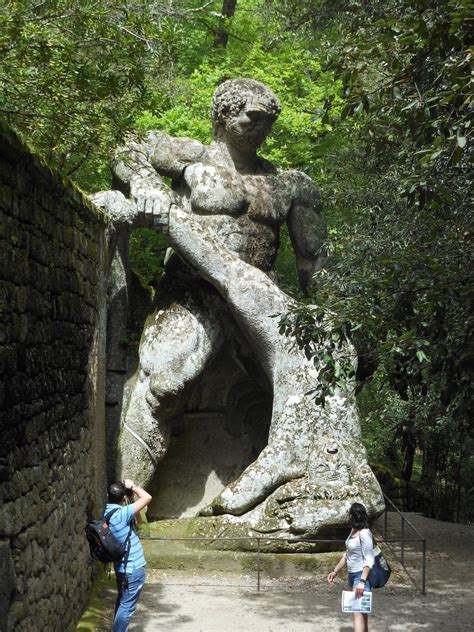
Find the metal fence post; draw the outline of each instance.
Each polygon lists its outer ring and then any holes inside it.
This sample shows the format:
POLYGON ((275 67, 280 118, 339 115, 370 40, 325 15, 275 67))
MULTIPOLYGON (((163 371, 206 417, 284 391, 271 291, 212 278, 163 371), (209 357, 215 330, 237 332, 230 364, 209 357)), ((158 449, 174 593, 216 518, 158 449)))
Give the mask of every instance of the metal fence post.
POLYGON ((405 532, 405 520, 403 516, 402 515, 401 534, 401 563, 403 567, 404 565, 404 552, 405 532))
POLYGON ((384 539, 386 539, 387 535, 387 531, 388 513, 387 505, 385 502, 384 517, 384 539))
POLYGON ((257 591, 260 591, 260 569, 261 571, 260 562, 260 538, 257 538, 257 591))
MULTIPOLYGON (((384 493, 384 498, 393 509, 392 511, 399 514, 401 519, 401 538, 387 539, 388 523, 388 515, 387 504, 385 508, 384 538, 387 545, 401 543, 401 563, 404 568, 405 543, 422 542, 422 594, 426 595, 426 541, 419 532, 408 519, 406 519, 393 502, 384 493), (418 539, 409 538, 405 541, 405 523, 418 537, 418 539)), ((207 542, 211 544, 217 540, 224 541, 243 541, 252 542, 256 540, 257 544, 257 591, 260 592, 261 588, 261 573, 262 569, 261 560, 261 537, 250 536, 246 537, 227 537, 219 535, 220 536, 206 537, 177 537, 173 538, 149 536, 141 535, 139 539, 153 541, 176 541, 199 542, 207 542)), ((319 543, 329 543, 333 546, 336 542, 342 545, 346 542, 342 540, 315 538, 306 538, 298 539, 296 538, 291 540, 292 542, 319 543)), ((263 538, 267 543, 271 541, 279 541, 289 543, 289 538, 268 537, 263 538)), ((396 514, 394 519, 394 527, 396 520, 396 514)))
POLYGON ((426 593, 426 541, 427 540, 423 539, 422 544, 423 557, 422 568, 422 594, 425 595, 426 593))

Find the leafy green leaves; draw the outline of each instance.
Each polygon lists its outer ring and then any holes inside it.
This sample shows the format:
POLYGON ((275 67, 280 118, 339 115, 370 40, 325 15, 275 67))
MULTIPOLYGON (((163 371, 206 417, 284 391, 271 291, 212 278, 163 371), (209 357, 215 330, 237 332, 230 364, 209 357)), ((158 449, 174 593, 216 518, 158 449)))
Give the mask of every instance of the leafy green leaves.
POLYGON ((393 128, 401 141, 403 137, 417 146, 412 176, 400 181, 399 189, 410 203, 431 204, 446 196, 448 188, 445 177, 455 166, 454 177, 461 168, 464 172, 468 167, 468 137, 472 136, 471 125, 472 94, 470 71, 472 52, 468 45, 469 8, 466 3, 453 1, 437 2, 424 0, 417 3, 393 1, 391 7, 377 3, 371 4, 373 23, 363 21, 365 11, 371 12, 361 3, 355 3, 359 9, 350 24, 350 41, 344 39, 329 49, 328 66, 342 78, 345 103, 341 116, 376 113, 386 121, 388 135, 393 128))
POLYGON ((140 2, 136 0, 121 0, 115 3, 101 2, 75 2, 71 0, 51 0, 46 2, 9 2, 0 11, 0 51, 2 55, 0 78, 3 87, 0 97, 0 114, 54 166, 66 175, 72 175, 85 188, 90 190, 108 186, 107 157, 112 148, 132 126, 135 118, 145 109, 154 110, 159 103, 156 87, 159 76, 166 76, 173 60, 172 40, 180 36, 179 24, 193 19, 181 2, 171 3, 168 7, 158 2, 140 2))
MULTIPOLYGON (((380 394, 388 403, 377 418, 380 425, 397 418, 392 437, 399 447, 406 481, 410 478, 416 453, 423 456, 421 474, 431 493, 453 518, 453 505, 433 482, 435 475, 445 482, 444 491, 457 487, 460 495, 474 480, 464 477, 465 453, 459 442, 461 436, 472 443, 472 431, 466 430, 473 403, 474 352, 472 343, 473 317, 473 258, 472 253, 473 211, 468 190, 472 107, 469 68, 473 55, 468 46, 469 7, 464 1, 398 0, 367 3, 351 0, 351 12, 343 12, 342 2, 298 3, 297 11, 304 12, 307 40, 312 32, 326 65, 341 82, 342 110, 327 99, 325 120, 336 129, 323 140, 331 156, 322 162, 322 195, 332 226, 330 233, 334 264, 326 273, 317 273, 314 299, 324 327, 306 317, 306 306, 283 321, 298 337, 299 345, 324 368, 334 387, 341 372, 332 367, 345 362, 347 377, 352 378, 350 361, 328 342, 344 330, 358 351, 357 378, 374 376, 380 394), (442 442, 440 428, 449 429, 449 441, 442 442), (322 14, 328 22, 322 31, 318 19, 322 14)), ((330 392, 324 380, 316 388, 316 394, 330 392)), ((366 417, 379 408, 377 403, 366 417)))
POLYGON ((350 328, 348 324, 336 326, 335 322, 317 306, 304 305, 290 315, 283 315, 279 321, 279 329, 281 334, 294 336, 297 344, 304 352, 308 360, 311 360, 318 371, 318 379, 313 390, 309 392, 318 404, 324 405, 327 397, 334 394, 337 388, 346 390, 355 376, 354 359, 349 338, 350 334, 350 328))

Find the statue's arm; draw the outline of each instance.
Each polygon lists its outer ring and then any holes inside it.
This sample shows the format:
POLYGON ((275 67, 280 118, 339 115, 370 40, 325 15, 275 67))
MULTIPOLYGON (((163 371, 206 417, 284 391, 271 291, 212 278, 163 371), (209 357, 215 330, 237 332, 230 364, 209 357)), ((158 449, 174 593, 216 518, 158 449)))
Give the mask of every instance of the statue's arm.
POLYGON ((205 147, 197 141, 185 138, 176 138, 159 131, 149 131, 142 137, 130 135, 126 138, 124 144, 116 150, 111 165, 113 176, 113 187, 124 194, 127 198, 133 202, 137 215, 134 225, 143 225, 156 226, 166 222, 166 217, 169 212, 169 206, 175 196, 170 187, 163 181, 162 176, 168 176, 175 180, 180 178, 186 166, 199 160, 205 152, 205 147))
POLYGON ((293 192, 293 201, 287 217, 287 225, 295 254, 298 275, 300 286, 304 294, 308 296, 312 274, 324 266, 326 259, 325 243, 327 238, 326 225, 321 213, 321 208, 319 192, 313 181, 304 172, 292 171, 284 175, 290 179, 293 192))
POLYGON ((174 137, 157 130, 148 131, 143 137, 131 135, 126 138, 124 144, 115 151, 111 166, 114 177, 114 185, 126 195, 130 194, 132 184, 142 179, 156 179, 161 182, 160 176, 170 177, 173 181, 180 179, 185 168, 189 165, 200 161, 204 156, 206 149, 202 144, 195 140, 188 138, 174 137))

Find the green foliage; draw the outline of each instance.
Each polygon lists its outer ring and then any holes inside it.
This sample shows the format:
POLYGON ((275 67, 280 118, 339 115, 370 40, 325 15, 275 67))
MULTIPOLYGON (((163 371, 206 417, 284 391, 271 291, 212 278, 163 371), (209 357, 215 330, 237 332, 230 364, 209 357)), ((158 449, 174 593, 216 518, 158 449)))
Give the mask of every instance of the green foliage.
MULTIPOLYGON (((330 233, 334 264, 330 270, 317 275, 316 309, 304 306, 282 320, 282 328, 296 332, 300 345, 321 369, 322 377, 314 392, 321 401, 343 378, 353 382, 351 355, 341 340, 352 341, 359 353, 358 379, 369 376, 376 367, 384 385, 379 394, 387 404, 382 410, 374 405, 377 426, 383 424, 400 450, 398 457, 401 474, 408 481, 416 469, 416 454, 421 454, 421 480, 434 514, 452 518, 467 515, 461 501, 473 484, 471 464, 465 446, 473 442, 469 416, 473 403, 473 305, 472 246, 473 216, 468 187, 468 176, 471 98, 468 88, 468 66, 472 55, 467 45, 468 5, 462 2, 403 1, 365 3, 352 0, 352 13, 343 15, 325 2, 317 3, 327 19, 323 33, 315 22, 313 2, 298 6, 305 19, 308 41, 318 42, 327 65, 342 82, 343 107, 335 110, 329 98, 324 119, 336 126, 341 142, 323 168, 322 196, 328 203, 333 226, 330 233)), ((379 457, 383 460, 384 440, 379 441, 379 457)))
MULTIPOLYGON (((238 58, 231 42, 220 55, 212 50, 211 59, 204 59, 185 81, 179 77, 170 88, 173 92, 172 105, 161 114, 152 116, 149 112, 137 119, 137 125, 140 130, 157 127, 173 135, 193 137, 207 144, 211 139, 210 103, 215 88, 224 79, 246 76, 262 81, 276 92, 283 105, 283 111, 275 126, 274 131, 262 151, 262 155, 282 168, 300 168, 313 174, 317 168, 314 153, 315 140, 322 130, 328 128, 317 115, 318 107, 321 112, 328 94, 333 94, 337 89, 326 74, 322 72, 319 63, 306 51, 287 44, 281 45, 279 49, 272 52, 265 50, 257 33, 254 41, 243 58, 238 58), (188 115, 192 108, 193 116, 188 115)), ((236 49, 241 50, 241 42, 236 49)))
MULTIPOLYGON (((473 51, 468 45, 470 4, 464 0, 238 0, 234 17, 222 18, 222 1, 170 0, 166 3, 123 0, 113 3, 64 0, 9 2, 0 9, 1 83, 0 112, 54 167, 76 179, 85 191, 109 187, 108 155, 126 131, 156 129, 211 142, 210 100, 217 85, 226 79, 245 75, 262 81, 275 91, 284 107, 262 154, 281 168, 301 168, 318 182, 329 226, 332 267, 317 274, 313 307, 307 303, 281 320, 281 332, 295 332, 299 344, 321 371, 313 395, 321 402, 337 388, 356 388, 363 408, 364 436, 371 458, 408 482, 413 476, 431 502, 432 511, 446 518, 469 516, 469 499, 474 487, 473 439, 469 416, 473 406, 473 271, 472 248, 473 218, 469 195, 472 95, 469 75, 473 51), (228 44, 216 46, 216 37, 225 28, 228 44), (351 345, 356 346, 359 362, 354 366, 351 345)), ((142 283, 153 284, 161 273, 165 244, 150 231, 133 231, 129 254, 142 283)), ((289 236, 284 230, 277 265, 283 289, 299 297, 289 236)))
POLYGON ((471 124, 472 101, 471 78, 472 50, 468 45, 471 10, 469 3, 455 0, 418 0, 414 2, 403 0, 392 0, 392 2, 373 2, 369 7, 360 2, 350 29, 351 38, 341 38, 336 46, 332 46, 328 56, 328 66, 342 78, 345 101, 342 116, 376 113, 367 126, 367 132, 372 132, 374 140, 397 145, 399 161, 410 166, 410 171, 400 180, 399 189, 409 202, 438 208, 442 204, 452 203, 452 178, 458 179, 468 172, 468 138, 472 135, 471 124))
POLYGON ((349 382, 355 375, 350 348, 350 328, 343 326, 335 327, 325 311, 318 305, 303 305, 291 313, 280 318, 279 327, 281 334, 295 336, 299 347, 303 350, 307 358, 313 362, 318 371, 318 381, 313 390, 308 393, 313 395, 317 403, 324 405, 327 397, 334 394, 337 389, 346 389, 349 382))
POLYGON ((375 463, 380 467, 386 468, 392 472, 394 477, 399 477, 403 463, 403 452, 399 442, 394 440, 400 426, 401 418, 405 414, 399 410, 404 404, 385 381, 383 371, 378 370, 374 375, 371 381, 365 384, 358 397, 358 404, 361 418, 364 444, 367 450, 369 462, 375 463))
POLYGON ((280 231, 280 244, 277 257, 275 264, 279 287, 288 294, 300 300, 304 300, 303 294, 299 285, 293 249, 287 226, 283 225, 280 231))
POLYGON ((179 1, 167 6, 157 2, 141 2, 137 0, 120 0, 116 3, 66 0, 47 0, 43 2, 15 1, 4 4, 0 11, 0 51, 2 55, 0 74, 2 89, 0 96, 0 113, 51 164, 66 175, 73 175, 83 188, 93 190, 108 185, 107 155, 131 127, 135 118, 146 109, 153 110, 160 105, 157 77, 166 76, 173 60, 173 41, 182 22, 191 22, 194 15, 179 1))
POLYGON ((132 230, 129 241, 129 256, 132 263, 132 268, 144 285, 155 285, 163 272, 163 264, 165 255, 168 245, 164 236, 146 228, 140 228, 132 230))

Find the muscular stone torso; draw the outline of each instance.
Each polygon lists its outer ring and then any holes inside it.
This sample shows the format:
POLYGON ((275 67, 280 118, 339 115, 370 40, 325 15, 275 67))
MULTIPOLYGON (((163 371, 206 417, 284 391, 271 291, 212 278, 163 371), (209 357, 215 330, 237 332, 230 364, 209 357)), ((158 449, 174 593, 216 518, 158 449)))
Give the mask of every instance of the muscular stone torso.
POLYGON ((210 151, 203 161, 187 166, 181 179, 175 183, 176 192, 184 199, 186 210, 202 217, 203 224, 210 227, 218 234, 229 249, 238 254, 241 259, 267 272, 272 270, 278 247, 280 226, 285 220, 292 201, 292 188, 286 180, 284 174, 280 174, 262 161, 261 167, 256 174, 240 174, 233 165, 223 165, 210 151))

